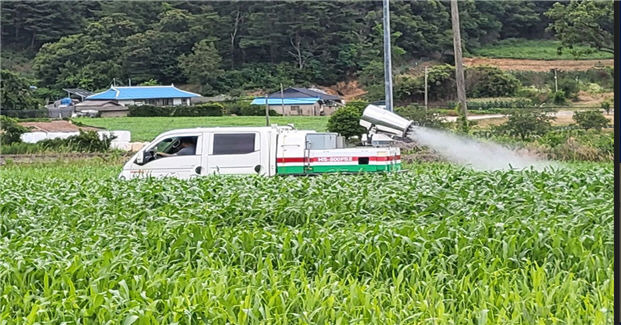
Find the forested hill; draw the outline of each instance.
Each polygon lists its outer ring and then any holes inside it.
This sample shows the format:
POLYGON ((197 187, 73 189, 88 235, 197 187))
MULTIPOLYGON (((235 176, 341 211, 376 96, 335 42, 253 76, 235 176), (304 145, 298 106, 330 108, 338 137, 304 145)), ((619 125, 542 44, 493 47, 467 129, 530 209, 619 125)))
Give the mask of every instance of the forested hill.
MULTIPOLYGON (((37 79, 38 86, 47 88, 78 87, 94 90, 108 87, 114 77, 120 85, 131 79, 133 84, 144 83, 176 84, 191 83, 201 85, 203 94, 238 93, 243 90, 274 88, 281 82, 286 85, 320 84, 327 85, 358 76, 370 67, 376 67, 382 61, 382 14, 381 1, 326 2, 322 1, 278 2, 194 2, 184 1, 162 2, 48 2, 1 2, 3 59, 14 53, 29 53, 34 58, 30 75, 37 79)), ((554 2, 476 1, 460 1, 461 27, 466 52, 486 43, 508 38, 540 39, 554 36, 545 31, 551 20, 546 14, 553 6, 554 2)), ((391 2, 391 23, 393 35, 393 50, 396 65, 424 58, 449 59, 452 51, 449 4, 433 0, 391 2)))

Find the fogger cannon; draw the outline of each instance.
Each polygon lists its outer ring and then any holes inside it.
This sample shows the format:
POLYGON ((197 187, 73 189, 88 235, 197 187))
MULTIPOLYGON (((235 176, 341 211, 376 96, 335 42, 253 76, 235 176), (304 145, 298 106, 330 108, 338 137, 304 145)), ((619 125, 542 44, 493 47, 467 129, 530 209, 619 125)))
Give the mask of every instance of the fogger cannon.
POLYGON ((376 146, 390 145, 390 143, 396 140, 403 141, 408 141, 408 138, 413 132, 416 127, 415 122, 406 119, 396 114, 375 105, 368 105, 365 109, 360 120, 359 124, 367 129, 367 137, 362 139, 365 144, 376 146))

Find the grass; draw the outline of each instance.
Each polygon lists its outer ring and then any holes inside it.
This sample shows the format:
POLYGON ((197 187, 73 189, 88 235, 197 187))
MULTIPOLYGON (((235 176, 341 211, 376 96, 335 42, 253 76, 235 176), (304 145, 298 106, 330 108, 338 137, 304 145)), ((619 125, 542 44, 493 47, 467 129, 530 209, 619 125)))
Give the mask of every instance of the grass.
MULTIPOLYGON (((605 52, 597 52, 576 58, 566 48, 562 55, 558 55, 557 49, 560 45, 560 41, 548 40, 535 40, 513 39, 499 41, 499 43, 488 45, 472 50, 470 54, 471 57, 505 58, 510 59, 526 59, 549 60, 555 60, 594 59, 613 59, 615 55, 605 52)), ((585 47, 577 46, 578 49, 585 49, 585 47)))
MULTIPOLYGON (((111 130, 127 130, 131 131, 131 137, 132 141, 150 141, 162 132, 169 130, 183 128, 206 127, 237 126, 265 126, 265 117, 259 116, 225 116, 223 117, 123 117, 101 118, 77 118, 73 120, 86 125, 104 128, 111 130)), ((299 129, 309 129, 319 131, 325 131, 327 126, 328 117, 278 116, 280 117, 270 117, 270 123, 275 124, 284 125, 292 123, 299 129)))
POLYGON ((570 164, 564 169, 541 172, 531 171, 478 172, 444 164, 412 165, 410 173, 349 176, 329 175, 309 178, 209 177, 187 181, 173 179, 120 181, 116 177, 121 167, 84 164, 9 166, 0 169, 0 283, 4 284, 0 298, 0 323, 98 323, 151 324, 155 323, 272 324, 373 324, 609 324, 612 320, 613 294, 613 192, 613 167, 609 164, 570 164))

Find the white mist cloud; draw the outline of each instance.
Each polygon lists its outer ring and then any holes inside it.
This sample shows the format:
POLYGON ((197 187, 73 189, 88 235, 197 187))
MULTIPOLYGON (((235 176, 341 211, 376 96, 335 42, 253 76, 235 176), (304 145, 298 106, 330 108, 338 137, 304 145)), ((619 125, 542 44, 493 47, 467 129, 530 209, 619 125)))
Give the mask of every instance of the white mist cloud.
POLYGON ((426 146, 435 151, 449 161, 463 165, 466 165, 479 170, 494 170, 517 169, 529 168, 542 169, 552 165, 547 161, 543 161, 533 157, 522 155, 507 148, 495 143, 479 141, 465 137, 443 131, 424 127, 416 127, 410 136, 411 139, 422 145, 426 146))

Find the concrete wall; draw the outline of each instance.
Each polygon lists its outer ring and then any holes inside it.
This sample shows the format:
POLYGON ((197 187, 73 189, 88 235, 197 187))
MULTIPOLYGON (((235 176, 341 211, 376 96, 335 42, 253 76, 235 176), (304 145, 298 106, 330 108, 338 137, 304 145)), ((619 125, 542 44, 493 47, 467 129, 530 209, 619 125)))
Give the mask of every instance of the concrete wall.
POLYGON ((100 113, 100 117, 124 117, 128 116, 128 110, 124 110, 122 111, 99 111, 100 113))
POLYGON ((69 107, 60 107, 56 108, 52 107, 48 107, 48 117, 51 118, 70 118, 74 112, 76 107, 72 106, 67 106, 69 107))
MULTIPOLYGON (((111 141, 111 149, 118 149, 128 151, 135 151, 144 145, 142 142, 138 144, 131 142, 131 131, 97 131, 101 139, 105 135, 109 136, 114 134, 117 138, 111 141)), ((35 143, 46 139, 65 138, 79 134, 79 132, 28 132, 21 135, 22 141, 28 143, 35 143)))
MULTIPOLYGON (((270 105, 270 109, 271 109, 283 115, 292 116, 319 116, 322 106, 317 103, 312 105, 284 105, 284 113, 282 105, 270 105), (298 106, 297 110, 293 107, 298 106)), ((323 107, 324 115, 327 116, 331 115, 339 107, 329 107, 324 105, 323 107)))

